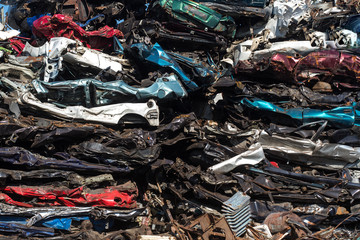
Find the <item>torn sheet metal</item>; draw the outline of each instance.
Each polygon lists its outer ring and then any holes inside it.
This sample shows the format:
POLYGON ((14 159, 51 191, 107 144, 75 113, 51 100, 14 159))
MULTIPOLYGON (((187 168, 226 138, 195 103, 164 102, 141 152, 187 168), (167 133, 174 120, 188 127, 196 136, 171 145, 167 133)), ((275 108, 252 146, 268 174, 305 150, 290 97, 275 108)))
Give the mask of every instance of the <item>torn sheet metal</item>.
POLYGON ((176 61, 171 58, 161 47, 160 45, 156 43, 151 47, 144 44, 134 44, 130 47, 133 49, 137 49, 139 56, 152 63, 164 68, 168 68, 175 72, 180 78, 185 86, 191 91, 197 90, 198 86, 198 85, 189 78, 183 71, 176 61))
POLYGON ((269 226, 262 224, 264 225, 259 225, 255 227, 249 226, 247 230, 247 234, 252 238, 254 238, 259 237, 257 236, 264 237, 266 239, 271 239, 273 236, 270 231, 268 227, 269 226))
POLYGON ((15 65, 10 63, 1 63, 0 66, 0 72, 4 73, 3 74, 3 76, 5 76, 9 78, 13 78, 21 80, 26 81, 36 78, 36 73, 34 72, 30 69, 26 67, 18 66, 15 65))
POLYGON ((35 47, 26 42, 25 46, 23 50, 23 54, 28 55, 34 57, 45 56, 51 59, 53 59, 61 57, 62 55, 67 49, 70 45, 76 45, 77 41, 68 38, 62 37, 54 37, 40 47, 35 47))
MULTIPOLYGON (((195 76, 196 77, 198 76, 205 79, 206 82, 202 84, 206 86, 212 84, 214 80, 218 80, 221 76, 222 74, 218 70, 211 67, 206 67, 205 68, 204 63, 198 63, 192 59, 187 57, 182 56, 178 54, 171 52, 167 52, 167 54, 171 56, 174 60, 183 65, 192 69, 195 76)), ((208 62, 210 62, 210 65, 212 60, 208 58, 208 62)), ((215 66, 215 64, 212 65, 215 66)))
POLYGON ((64 61, 74 66, 90 67, 99 70, 104 70, 109 68, 116 73, 122 71, 123 67, 122 65, 127 62, 127 60, 119 58, 115 56, 111 56, 102 52, 83 47, 78 47, 73 50, 68 51, 67 53, 62 56, 64 61))
POLYGON ((273 6, 273 10, 272 14, 274 17, 268 20, 267 25, 266 23, 265 29, 270 30, 270 34, 269 36, 271 39, 276 38, 285 38, 289 31, 291 25, 297 25, 303 20, 309 21, 310 17, 310 10, 306 1, 302 0, 292 0, 288 1, 280 0, 275 0, 273 6))
POLYGON ((233 46, 234 49, 231 51, 235 52, 233 53, 235 62, 236 63, 240 60, 246 60, 250 58, 252 54, 252 52, 258 49, 259 45, 262 45, 268 43, 269 37, 269 32, 267 31, 263 31, 265 32, 261 36, 254 38, 250 40, 247 40, 241 43, 236 46, 233 46))
POLYGON ((285 41, 270 43, 267 44, 267 48, 263 49, 252 49, 256 46, 256 42, 254 46, 255 39, 251 40, 248 40, 244 42, 239 44, 234 50, 234 63, 238 63, 238 61, 248 60, 249 59, 260 60, 271 57, 274 54, 284 52, 282 53, 297 55, 295 54, 305 55, 313 51, 319 50, 321 48, 317 46, 312 46, 311 41, 285 41))
POLYGON ((115 72, 119 72, 123 70, 123 64, 128 62, 127 60, 118 58, 118 57, 109 55, 104 53, 81 46, 75 47, 77 42, 71 39, 63 37, 54 37, 40 47, 33 47, 27 42, 23 50, 23 54, 29 55, 33 57, 44 56, 48 57, 45 60, 46 64, 45 68, 44 81, 48 82, 50 78, 52 80, 56 78, 60 70, 63 70, 62 65, 63 60, 68 63, 74 66, 85 67, 89 67, 96 70, 102 70, 109 69, 115 72))
POLYGON ((354 148, 346 145, 325 143, 319 140, 315 142, 308 139, 301 139, 293 137, 284 137, 277 135, 270 135, 264 131, 262 131, 259 141, 265 152, 275 157, 279 157, 288 161, 294 161, 304 163, 307 165, 323 166, 338 169, 344 168, 348 163, 354 163, 360 159, 360 148, 356 147, 354 148))
POLYGON ((37 57, 25 56, 21 56, 9 55, 8 58, 9 63, 19 66, 24 67, 30 68, 37 69, 43 65, 44 63, 44 58, 43 56, 37 57))
POLYGON ((327 46, 328 34, 324 33, 325 32, 316 31, 312 30, 311 32, 310 30, 304 32, 305 36, 305 39, 310 41, 311 45, 311 46, 315 46, 323 48, 326 48, 327 46))
POLYGON ((330 40, 334 40, 337 47, 339 48, 356 47, 358 42, 358 38, 357 33, 350 31, 350 30, 338 28, 339 29, 333 29, 329 34, 329 38, 330 40))
POLYGON ((56 78, 61 70, 63 70, 62 61, 63 60, 62 55, 67 49, 71 45, 75 45, 76 41, 67 38, 61 37, 55 37, 50 40, 40 47, 33 47, 27 42, 23 50, 23 54, 28 55, 32 57, 37 57, 44 56, 44 62, 45 62, 43 79, 47 82, 56 78))
POLYGON ((250 146, 248 150, 236 156, 217 164, 209 168, 209 170, 214 172, 217 173, 227 173, 231 171, 237 167, 243 165, 255 165, 262 161, 265 157, 263 150, 260 144, 258 143, 257 143, 251 146, 250 146))
MULTIPOLYGON (((274 234, 280 232, 285 232, 291 229, 292 224, 296 224, 299 225, 304 228, 305 226, 301 218, 295 214, 290 212, 282 212, 280 213, 273 213, 271 214, 265 219, 264 224, 268 226, 270 231, 274 234)), ((301 238, 305 236, 306 236, 306 232, 302 229, 297 230, 296 228, 295 230, 297 237, 301 238)))
POLYGON ((214 237, 221 237, 225 239, 231 240, 235 240, 237 238, 236 237, 233 231, 232 231, 224 217, 223 217, 219 219, 218 218, 214 218, 214 216, 207 214, 205 214, 192 221, 187 225, 183 227, 179 227, 184 231, 188 232, 189 236, 193 235, 196 239, 196 236, 198 236, 205 240, 209 240, 213 238, 214 237), (220 232, 216 231, 220 229, 220 232))

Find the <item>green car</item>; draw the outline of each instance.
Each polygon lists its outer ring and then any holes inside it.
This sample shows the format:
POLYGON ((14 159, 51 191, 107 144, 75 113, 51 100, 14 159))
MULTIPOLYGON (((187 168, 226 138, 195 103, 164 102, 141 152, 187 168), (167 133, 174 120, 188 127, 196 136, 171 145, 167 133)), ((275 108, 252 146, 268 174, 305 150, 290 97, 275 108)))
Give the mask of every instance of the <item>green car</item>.
POLYGON ((174 18, 181 21, 186 23, 191 24, 197 27, 204 27, 205 31, 209 29, 213 31, 223 33, 228 36, 234 37, 236 32, 236 26, 235 22, 233 18, 228 16, 223 16, 219 13, 203 5, 193 1, 187 0, 159 0, 158 2, 163 9, 174 18))

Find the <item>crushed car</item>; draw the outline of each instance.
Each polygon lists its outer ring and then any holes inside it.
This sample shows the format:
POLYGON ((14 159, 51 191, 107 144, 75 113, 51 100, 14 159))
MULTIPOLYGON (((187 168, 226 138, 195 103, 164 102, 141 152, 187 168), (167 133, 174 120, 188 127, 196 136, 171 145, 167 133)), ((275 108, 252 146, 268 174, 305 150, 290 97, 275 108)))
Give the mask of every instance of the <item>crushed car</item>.
POLYGON ((233 0, 106 0, 102 1, 88 0, 0 0, 0 238, 19 239, 169 240, 310 239, 359 239, 360 215, 360 3, 354 0, 233 0))

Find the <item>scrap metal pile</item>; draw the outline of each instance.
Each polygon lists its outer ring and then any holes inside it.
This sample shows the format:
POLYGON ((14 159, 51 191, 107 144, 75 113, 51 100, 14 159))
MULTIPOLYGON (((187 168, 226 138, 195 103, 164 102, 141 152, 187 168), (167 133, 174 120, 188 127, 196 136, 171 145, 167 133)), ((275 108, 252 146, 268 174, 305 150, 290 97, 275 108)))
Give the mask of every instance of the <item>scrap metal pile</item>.
POLYGON ((156 0, 152 1, 140 0, 2 0, 0 32, 0 140, 0 238, 93 239, 189 239, 359 239, 360 207, 360 38, 360 2, 356 0, 156 0))

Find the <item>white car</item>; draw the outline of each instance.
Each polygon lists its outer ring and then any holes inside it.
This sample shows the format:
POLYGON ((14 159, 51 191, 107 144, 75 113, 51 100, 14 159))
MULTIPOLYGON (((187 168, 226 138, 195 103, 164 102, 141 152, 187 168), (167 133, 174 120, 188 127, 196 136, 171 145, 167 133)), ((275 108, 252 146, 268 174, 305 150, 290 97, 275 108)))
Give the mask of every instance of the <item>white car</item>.
POLYGON ((42 102, 29 92, 26 92, 19 97, 18 102, 23 105, 26 104, 31 107, 48 113, 54 116, 62 119, 71 120, 95 122, 114 125, 119 124, 135 124, 147 122, 151 126, 159 126, 159 109, 155 101, 151 99, 146 103, 122 103, 90 108, 88 108, 81 106, 73 106, 59 107, 55 104, 42 102))

